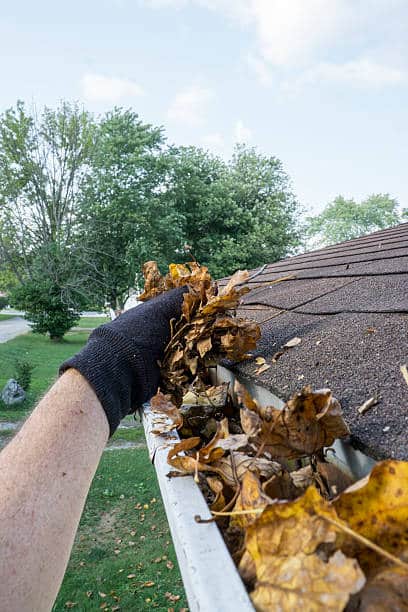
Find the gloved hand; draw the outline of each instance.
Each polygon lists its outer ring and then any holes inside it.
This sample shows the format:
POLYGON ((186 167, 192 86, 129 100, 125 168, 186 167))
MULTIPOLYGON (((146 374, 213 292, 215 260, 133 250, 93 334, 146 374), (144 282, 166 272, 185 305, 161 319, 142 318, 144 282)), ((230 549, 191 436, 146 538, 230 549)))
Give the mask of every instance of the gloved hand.
POLYGON ((163 356, 165 347, 170 338, 170 319, 180 317, 183 298, 186 287, 168 291, 149 301, 130 309, 111 322, 100 326, 92 332, 85 347, 76 355, 62 364, 60 374, 71 368, 75 368, 86 378, 93 388, 105 411, 110 427, 110 436, 114 433, 121 419, 153 396, 157 390, 160 377, 158 362, 163 356))

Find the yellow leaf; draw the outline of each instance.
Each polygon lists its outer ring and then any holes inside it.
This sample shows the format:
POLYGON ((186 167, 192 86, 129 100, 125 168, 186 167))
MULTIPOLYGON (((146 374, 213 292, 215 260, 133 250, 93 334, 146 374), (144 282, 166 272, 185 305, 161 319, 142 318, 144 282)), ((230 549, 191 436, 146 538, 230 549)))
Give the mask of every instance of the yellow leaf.
MULTIPOLYGON (((333 503, 338 515, 352 529, 386 550, 396 556, 408 550, 408 462, 392 460, 387 460, 375 465, 369 477, 357 483, 342 493, 333 503)), ((354 541, 350 541, 347 545, 347 549, 357 554, 363 569, 367 570, 377 564, 379 560, 377 555, 354 541)))
POLYGON ((243 475, 240 491, 235 505, 233 511, 238 513, 231 516, 231 525, 237 525, 238 527, 245 528, 256 520, 259 515, 258 513, 250 514, 239 514, 240 511, 245 510, 245 511, 254 509, 258 510, 264 508, 273 501, 262 491, 261 484, 258 477, 255 473, 248 470, 243 475))
POLYGON ((255 361, 258 365, 262 365, 265 364, 266 361, 264 357, 257 357, 255 360, 255 361))
POLYGON ((338 520, 335 510, 320 495, 314 486, 310 486, 303 496, 293 501, 274 503, 266 507, 257 520, 248 526, 245 547, 245 553, 240 564, 240 572, 247 576, 256 573, 256 583, 252 598, 257 610, 294 610, 303 609, 319 612, 323 609, 341 611, 347 602, 350 594, 358 591, 364 585, 364 577, 356 561, 348 559, 339 551, 332 556, 327 563, 315 553, 322 544, 334 544, 338 531, 324 517, 338 520))

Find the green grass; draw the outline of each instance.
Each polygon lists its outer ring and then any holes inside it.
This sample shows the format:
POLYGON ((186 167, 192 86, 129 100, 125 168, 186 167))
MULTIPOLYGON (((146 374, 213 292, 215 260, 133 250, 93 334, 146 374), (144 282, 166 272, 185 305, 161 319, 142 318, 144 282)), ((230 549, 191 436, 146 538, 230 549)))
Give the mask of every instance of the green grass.
POLYGON ((30 333, 18 337, 0 345, 0 390, 9 379, 15 375, 15 360, 20 359, 26 360, 34 365, 31 386, 24 404, 19 404, 16 408, 6 409, 4 404, 0 404, 0 420, 16 421, 27 416, 39 398, 49 387, 57 377, 59 365, 65 360, 80 350, 88 336, 87 332, 68 333, 62 343, 53 343, 46 337, 30 333))
POLYGON ((2 321, 11 319, 16 317, 18 315, 4 314, 0 314, 0 322, 2 321))
POLYGON ((177 610, 187 606, 154 470, 149 461, 146 449, 124 450, 104 453, 87 500, 65 578, 53 610, 57 612, 67 610, 66 602, 73 602, 79 611, 97 611, 102 603, 107 602, 107 610, 119 605, 121 611, 128 610, 146 611, 151 609, 166 610, 171 606, 177 610), (165 597, 165 592, 180 597, 174 604, 165 597))
POLYGON ((92 329, 110 321, 110 317, 81 317, 80 321, 74 326, 78 327, 87 328, 89 329, 92 328, 92 329))

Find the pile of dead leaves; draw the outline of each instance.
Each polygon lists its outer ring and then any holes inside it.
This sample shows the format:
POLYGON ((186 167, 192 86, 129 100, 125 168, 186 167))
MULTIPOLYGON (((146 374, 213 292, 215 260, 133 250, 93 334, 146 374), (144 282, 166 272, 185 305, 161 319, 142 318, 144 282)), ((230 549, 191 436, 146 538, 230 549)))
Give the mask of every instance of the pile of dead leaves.
POLYGON ((253 321, 235 316, 233 311, 238 307, 241 297, 249 291, 248 287, 238 287, 248 281, 248 271, 239 271, 233 275, 227 285, 219 290, 217 285, 211 278, 207 268, 195 262, 187 264, 170 264, 167 276, 162 276, 155 261, 149 261, 144 266, 145 288, 139 299, 143 301, 150 299, 167 290, 177 287, 187 287, 182 306, 182 314, 179 320, 171 322, 171 338, 166 348, 161 367, 161 388, 164 393, 169 394, 176 405, 180 405, 184 393, 195 379, 197 386, 205 387, 208 381, 208 368, 218 363, 223 357, 237 362, 244 358, 247 352, 255 348, 260 335, 259 326, 253 321))
POLYGON ((388 461, 378 464, 369 477, 351 486, 351 479, 325 458, 324 448, 330 447, 336 439, 349 435, 339 403, 328 389, 315 391, 308 385, 289 400, 282 410, 260 406, 241 384, 230 390, 227 384, 212 386, 208 379, 208 367, 226 356, 234 360, 242 358, 254 347, 260 330, 250 321, 235 318, 234 311, 246 289, 237 287, 247 279, 247 273, 238 272, 219 294, 207 271, 196 264, 170 266, 170 274, 163 278, 152 261, 145 266, 146 286, 144 299, 176 286, 187 285, 181 320, 172 323, 172 336, 162 364, 162 390, 152 400, 152 409, 156 414, 156 433, 163 434, 177 428, 183 439, 171 447, 168 457, 172 476, 193 474, 208 501, 257 610, 264 612, 274 610, 340 611, 344 609, 369 611, 406 610, 408 598, 408 462, 388 461))

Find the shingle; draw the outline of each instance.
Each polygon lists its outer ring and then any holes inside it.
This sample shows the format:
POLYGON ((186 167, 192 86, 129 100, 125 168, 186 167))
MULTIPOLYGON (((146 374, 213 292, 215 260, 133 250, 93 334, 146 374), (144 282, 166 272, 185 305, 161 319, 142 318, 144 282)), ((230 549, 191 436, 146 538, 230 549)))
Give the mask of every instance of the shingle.
POLYGON ((316 387, 329 386, 341 402, 348 423, 351 429, 353 443, 375 458, 393 457, 408 460, 408 388, 400 371, 400 366, 408 362, 408 262, 408 223, 308 254, 303 254, 268 266, 248 284, 253 289, 238 312, 242 316, 249 316, 261 323, 262 335, 257 353, 269 360, 283 344, 295 336, 303 338, 300 345, 286 352, 263 374, 257 378, 255 362, 245 362, 234 367, 240 375, 253 379, 285 400, 307 382, 316 387), (382 400, 363 415, 358 414, 357 407, 377 393, 382 400), (272 281, 289 274, 295 275, 294 279, 271 285, 272 281))

